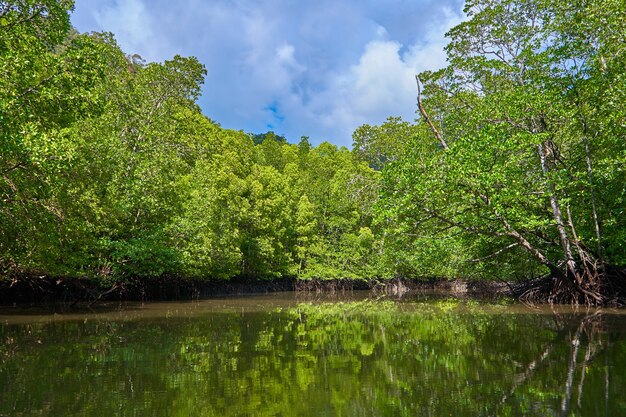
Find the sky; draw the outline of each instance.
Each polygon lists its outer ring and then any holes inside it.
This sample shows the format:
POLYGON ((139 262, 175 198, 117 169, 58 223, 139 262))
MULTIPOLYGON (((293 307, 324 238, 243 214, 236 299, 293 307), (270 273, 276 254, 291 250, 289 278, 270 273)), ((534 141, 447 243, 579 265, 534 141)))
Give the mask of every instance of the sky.
POLYGON ((148 62, 161 62, 177 55, 197 57, 206 67, 207 73, 199 104, 204 114, 224 127, 254 133, 273 131, 295 144, 306 135, 314 145, 324 141, 351 147, 353 130, 362 124, 378 125, 390 116, 400 116, 409 121, 415 120, 416 100, 415 73, 445 67, 445 33, 462 20, 462 0, 214 0, 76 0, 71 20, 75 28, 81 32, 101 31, 112 32, 125 54, 138 54, 148 62))

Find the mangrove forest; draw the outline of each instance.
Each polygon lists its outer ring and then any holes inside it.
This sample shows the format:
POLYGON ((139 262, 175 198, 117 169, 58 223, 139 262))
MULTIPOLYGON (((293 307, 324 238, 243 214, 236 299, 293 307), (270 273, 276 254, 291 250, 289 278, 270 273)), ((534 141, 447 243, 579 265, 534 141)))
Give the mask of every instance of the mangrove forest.
MULTIPOLYGON (((621 0, 466 0, 464 21, 448 31, 447 66, 437 71, 416 72, 416 119, 410 122, 391 115, 384 123, 356 128, 351 149, 324 142, 313 145, 306 136, 292 142, 276 132, 255 133, 226 129, 203 114, 197 102, 207 69, 194 57, 175 56, 158 64, 124 52, 111 33, 80 33, 70 25, 73 0, 0 1, 0 289, 27 282, 35 292, 38 280, 64 281, 87 280, 105 290, 122 288, 132 282, 262 280, 282 279, 311 280, 465 279, 524 283, 518 295, 527 301, 594 305, 623 304, 626 293, 626 4, 621 0)), ((189 386, 184 360, 194 353, 180 349, 180 379, 154 382, 189 386)), ((368 341, 356 349, 371 351, 379 343, 368 341)), ((303 369, 303 388, 310 380, 303 369)))

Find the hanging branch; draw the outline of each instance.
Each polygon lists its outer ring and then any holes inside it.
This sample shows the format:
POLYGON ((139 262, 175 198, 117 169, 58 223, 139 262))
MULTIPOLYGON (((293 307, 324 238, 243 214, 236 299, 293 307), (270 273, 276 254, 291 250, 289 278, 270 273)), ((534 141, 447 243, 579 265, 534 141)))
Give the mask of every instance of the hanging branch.
POLYGON ((446 150, 450 149, 448 145, 441 134, 437 129, 426 112, 423 105, 421 97, 421 83, 418 75, 416 75, 417 91, 418 91, 417 98, 417 102, 419 110, 421 114, 429 126, 435 136, 441 144, 444 149, 446 150))
POLYGON ((506 251, 512 248, 520 245, 520 243, 519 242, 515 242, 503 248, 502 248, 491 254, 481 258, 467 260, 464 262, 472 263, 476 263, 481 262, 485 260, 493 258, 506 251))

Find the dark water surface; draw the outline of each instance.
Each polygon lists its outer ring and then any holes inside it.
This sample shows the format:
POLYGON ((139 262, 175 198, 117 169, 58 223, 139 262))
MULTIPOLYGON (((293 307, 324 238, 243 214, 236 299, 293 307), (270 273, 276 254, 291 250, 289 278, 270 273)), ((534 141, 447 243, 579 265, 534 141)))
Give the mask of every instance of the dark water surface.
POLYGON ((626 416, 626 313, 619 310, 575 310, 569 307, 533 309, 515 304, 493 304, 420 295, 396 300, 356 294, 339 299, 307 299, 291 293, 188 302, 112 305, 88 313, 42 314, 38 309, 0 308, 0 416, 461 416, 626 416))

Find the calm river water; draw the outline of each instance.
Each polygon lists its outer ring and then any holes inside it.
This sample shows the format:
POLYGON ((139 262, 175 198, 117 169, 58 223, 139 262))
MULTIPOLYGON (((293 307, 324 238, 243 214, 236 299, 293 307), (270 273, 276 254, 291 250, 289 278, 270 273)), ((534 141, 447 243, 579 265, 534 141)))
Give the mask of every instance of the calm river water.
POLYGON ((397 300, 356 293, 347 297, 315 299, 292 293, 185 302, 109 305, 90 312, 49 313, 21 308, 0 308, 0 416, 335 416, 626 416, 626 315, 624 311, 533 308, 505 303, 493 304, 421 294, 397 300))

